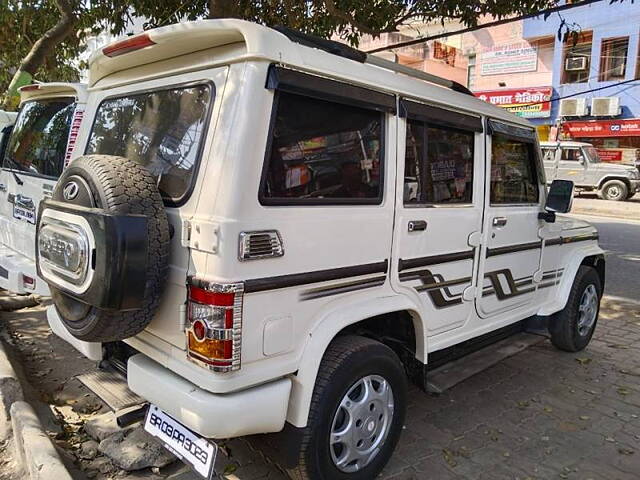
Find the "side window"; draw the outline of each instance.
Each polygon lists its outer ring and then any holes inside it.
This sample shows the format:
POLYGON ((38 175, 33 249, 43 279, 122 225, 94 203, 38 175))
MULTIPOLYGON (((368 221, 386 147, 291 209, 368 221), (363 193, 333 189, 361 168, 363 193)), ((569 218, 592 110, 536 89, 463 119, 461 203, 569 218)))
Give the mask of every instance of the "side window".
POLYGON ((383 138, 383 114, 372 110, 279 91, 274 106, 276 110, 261 188, 260 199, 263 204, 377 204, 382 202, 383 138))
POLYGON ((414 120, 408 120, 405 159, 404 205, 472 203, 472 196, 474 145, 474 133, 446 127, 437 126, 414 120))
POLYGON ((579 160, 580 150, 577 148, 563 148, 562 151, 561 156, 561 160, 564 161, 572 161, 576 162, 579 160))
POLYGON ((13 169, 34 175, 57 178, 61 173, 64 166, 64 159, 72 116, 75 108, 75 104, 73 98, 50 100, 36 100, 25 103, 19 114, 11 136, 5 151, 3 167, 13 169))
POLYGON ((543 148, 542 151, 543 157, 543 161, 549 163, 549 162, 553 162, 555 161, 556 149, 548 148, 543 148))
POLYGON ((539 194, 538 176, 536 171, 534 147, 532 143, 524 142, 502 135, 494 133, 492 137, 492 153, 490 198, 491 204, 529 204, 538 202, 539 194))

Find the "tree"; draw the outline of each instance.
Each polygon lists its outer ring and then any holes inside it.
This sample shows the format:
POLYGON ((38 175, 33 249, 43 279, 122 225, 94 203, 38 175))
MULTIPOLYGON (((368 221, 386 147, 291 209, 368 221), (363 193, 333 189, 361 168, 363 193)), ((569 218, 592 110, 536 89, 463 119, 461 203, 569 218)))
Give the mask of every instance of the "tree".
POLYGON ((491 15, 498 18, 535 12, 558 5, 559 0, 300 0, 129 0, 0 0, 0 30, 3 34, 0 40, 0 91, 8 90, 5 96, 5 107, 15 106, 17 88, 32 81, 34 77, 42 81, 60 80, 67 81, 77 79, 81 64, 77 59, 84 47, 84 39, 105 29, 116 35, 123 33, 132 17, 145 17, 149 28, 177 22, 205 18, 240 18, 272 26, 281 25, 323 37, 330 37, 335 34, 355 46, 363 34, 377 35, 381 33, 396 31, 399 25, 411 18, 426 21, 456 19, 468 26, 475 26, 482 15, 491 15))

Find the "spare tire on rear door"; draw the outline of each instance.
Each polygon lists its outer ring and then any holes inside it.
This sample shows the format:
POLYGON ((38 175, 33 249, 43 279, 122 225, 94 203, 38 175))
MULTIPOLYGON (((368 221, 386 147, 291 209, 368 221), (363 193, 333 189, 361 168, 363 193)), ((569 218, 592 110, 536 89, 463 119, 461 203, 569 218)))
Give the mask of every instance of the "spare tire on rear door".
POLYGON ((167 271, 169 251, 169 223, 155 178, 142 166, 125 158, 105 155, 87 155, 74 160, 60 177, 51 199, 42 203, 39 213, 36 246, 38 273, 50 286, 53 303, 62 321, 72 335, 84 341, 106 342, 128 338, 142 331, 150 322, 159 303, 167 271))

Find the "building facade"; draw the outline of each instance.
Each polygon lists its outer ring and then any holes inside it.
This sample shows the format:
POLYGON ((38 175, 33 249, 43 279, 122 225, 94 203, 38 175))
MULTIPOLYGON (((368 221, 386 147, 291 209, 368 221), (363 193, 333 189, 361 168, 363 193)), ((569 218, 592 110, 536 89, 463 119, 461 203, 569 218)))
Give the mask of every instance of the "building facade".
POLYGON ((554 123, 558 120, 560 138, 568 138, 593 143, 599 150, 603 160, 608 161, 632 163, 640 143, 640 4, 628 2, 597 2, 563 11, 561 17, 552 15, 545 20, 541 17, 523 21, 523 38, 530 42, 540 38, 553 38, 552 84, 554 93, 550 117, 554 123), (577 36, 566 40, 556 38, 562 17, 581 31, 577 36))

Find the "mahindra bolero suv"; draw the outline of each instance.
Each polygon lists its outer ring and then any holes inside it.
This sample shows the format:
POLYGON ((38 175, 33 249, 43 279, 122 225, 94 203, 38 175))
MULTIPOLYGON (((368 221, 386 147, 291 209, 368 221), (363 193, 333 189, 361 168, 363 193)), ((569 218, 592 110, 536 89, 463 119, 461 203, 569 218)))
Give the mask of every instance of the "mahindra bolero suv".
POLYGON ((634 166, 602 162, 595 147, 588 143, 568 141, 558 142, 541 142, 541 149, 548 183, 555 179, 569 180, 574 182, 577 191, 596 192, 601 199, 616 201, 623 201, 632 198, 640 189, 640 172, 634 166))
POLYGON ((158 28, 109 45, 91 57, 85 125, 77 140, 85 151, 64 170, 51 198, 40 204, 36 237, 38 273, 50 286, 53 303, 47 314, 52 329, 92 359, 116 365, 143 406, 145 428, 206 478, 212 474, 216 439, 279 431, 296 440, 288 443, 285 467, 293 479, 369 479, 376 476, 390 458, 404 425, 409 380, 426 390, 432 366, 448 352, 470 351, 526 327, 532 319, 547 324, 552 344, 570 353, 586 348, 595 330, 604 283, 604 259, 596 230, 588 223, 560 215, 570 210, 573 183, 556 180, 547 192, 543 165, 534 128, 528 122, 477 99, 462 86, 329 41, 237 20, 206 20, 158 28))

